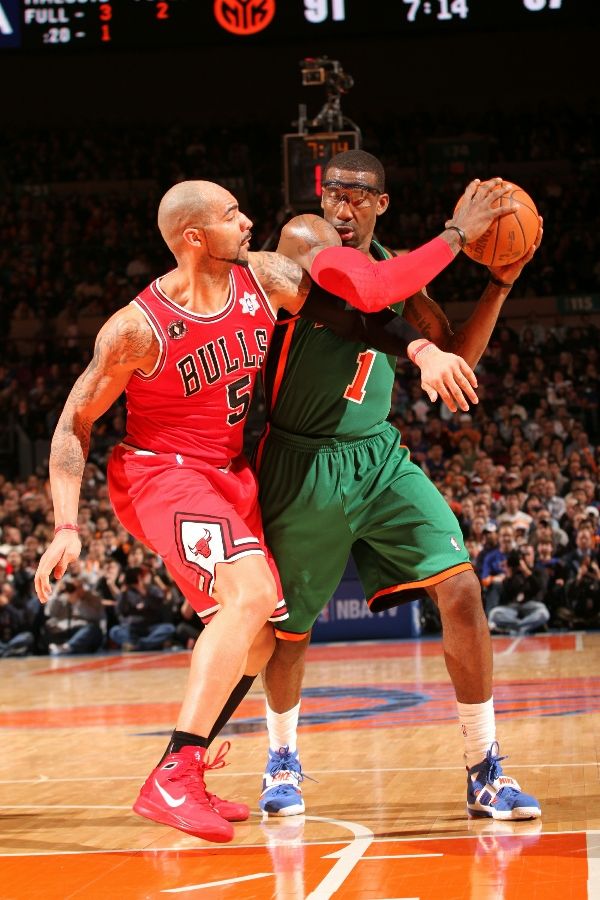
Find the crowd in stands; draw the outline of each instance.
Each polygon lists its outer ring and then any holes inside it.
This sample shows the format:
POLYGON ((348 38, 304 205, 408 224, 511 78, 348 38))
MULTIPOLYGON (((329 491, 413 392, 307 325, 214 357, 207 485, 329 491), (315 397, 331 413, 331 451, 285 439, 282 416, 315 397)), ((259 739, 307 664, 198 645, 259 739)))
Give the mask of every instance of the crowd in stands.
MULTIPOLYGON (((277 226, 281 203, 279 187, 279 135, 264 133, 253 143, 246 128, 218 131, 180 128, 150 132, 120 130, 101 134, 5 135, 0 152, 0 333, 4 334, 0 367, 0 450, 6 450, 0 484, 0 656, 49 653, 56 656, 108 649, 127 651, 193 646, 202 626, 158 559, 133 540, 114 519, 103 474, 109 449, 123 437, 125 411, 121 400, 97 424, 83 482, 80 516, 82 557, 56 586, 51 602, 43 609, 32 590, 36 563, 54 533, 46 466, 40 463, 29 477, 21 476, 9 437, 16 430, 46 448, 73 380, 89 360, 98 324, 172 263, 156 228, 156 203, 163 190, 179 178, 227 179, 256 223, 254 245, 257 249, 277 226), (79 190, 61 188, 64 182, 76 182, 79 190)), ((569 628, 600 627, 599 514, 598 328, 540 319, 516 329, 501 321, 477 369, 480 402, 467 414, 453 416, 427 402, 411 364, 400 361, 391 415, 413 455, 455 509, 481 583, 491 631, 521 634, 550 627, 569 628)), ((585 165, 600 152, 594 112, 548 116, 542 112, 504 122, 514 140, 488 143, 490 172, 502 174, 502 163, 559 157, 565 164, 566 182, 539 180, 527 185, 547 222, 543 246, 512 293, 530 296, 600 290, 600 228, 592 199, 600 171, 585 165)), ((422 167, 424 134, 434 138, 450 133, 448 122, 401 121, 366 124, 364 146, 384 158, 393 202, 377 236, 391 246, 413 247, 439 232, 467 176, 436 184, 401 178, 406 167, 422 167)), ((457 261, 436 281, 434 295, 442 300, 476 299, 485 281, 485 269, 466 260, 457 261)), ((261 426, 263 410, 258 396, 247 433, 250 446, 261 426)), ((423 603, 425 627, 436 627, 434 610, 423 603)), ((469 129, 489 134, 491 124, 483 117, 469 129)))
POLYGON ((600 495, 598 489, 599 444, 599 329, 558 325, 551 327, 522 328, 520 335, 505 325, 498 326, 477 369, 480 402, 470 412, 451 417, 443 407, 433 413, 424 401, 406 363, 402 364, 403 375, 396 380, 395 421, 412 453, 412 458, 424 468, 457 514, 473 562, 482 584, 485 606, 491 630, 522 634, 548 627, 600 627, 600 495))

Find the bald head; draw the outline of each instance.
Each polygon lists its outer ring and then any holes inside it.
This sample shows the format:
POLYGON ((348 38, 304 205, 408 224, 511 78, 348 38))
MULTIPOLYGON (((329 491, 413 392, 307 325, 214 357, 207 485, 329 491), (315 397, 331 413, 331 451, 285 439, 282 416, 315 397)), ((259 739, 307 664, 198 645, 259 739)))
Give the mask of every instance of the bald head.
POLYGON ((168 190, 162 198, 158 210, 158 226, 162 236, 170 250, 177 258, 184 241, 183 234, 185 229, 192 226, 203 227, 211 223, 217 203, 223 203, 232 199, 231 194, 219 185, 208 181, 195 180, 180 182, 168 190))

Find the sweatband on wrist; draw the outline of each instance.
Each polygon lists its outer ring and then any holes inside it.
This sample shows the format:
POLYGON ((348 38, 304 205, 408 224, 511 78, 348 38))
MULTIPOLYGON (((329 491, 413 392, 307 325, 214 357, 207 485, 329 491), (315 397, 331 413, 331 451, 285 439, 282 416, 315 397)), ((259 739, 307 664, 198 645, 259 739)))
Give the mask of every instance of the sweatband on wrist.
POLYGON ((432 342, 428 342, 419 348, 413 355, 412 362, 418 365, 416 362, 417 356, 423 352, 430 352, 434 349, 437 349, 436 345, 432 342))
POLYGON ((55 527, 54 532, 55 536, 59 532, 63 530, 67 530, 72 531, 79 533, 80 530, 78 525, 74 524, 70 524, 62 524, 55 527))
POLYGON ((444 230, 452 230, 456 231, 459 237, 460 241, 461 249, 464 249, 467 243, 465 231, 461 227, 454 225, 448 225, 444 230))
POLYGON ((506 283, 496 278, 490 273, 489 276, 489 281, 496 286, 503 288, 511 288, 513 285, 513 283, 506 283))
POLYGON ((341 247, 328 247, 317 254, 311 266, 310 276, 322 287, 365 312, 375 312, 393 303, 406 299, 414 294, 435 277, 456 257, 447 242, 438 236, 426 244, 407 254, 374 263, 362 252, 353 248, 341 247))
POLYGON ((408 353, 408 357, 410 361, 414 363, 418 354, 428 346, 432 345, 432 342, 425 338, 421 340, 420 344, 417 349, 412 351, 408 353))

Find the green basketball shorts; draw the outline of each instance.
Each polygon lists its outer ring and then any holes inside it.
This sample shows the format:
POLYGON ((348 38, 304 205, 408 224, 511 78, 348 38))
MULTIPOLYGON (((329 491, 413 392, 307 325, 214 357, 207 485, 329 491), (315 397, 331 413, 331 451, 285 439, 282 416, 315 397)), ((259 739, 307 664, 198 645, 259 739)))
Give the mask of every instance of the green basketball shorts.
POLYGON ((472 568, 457 519, 437 489, 419 467, 410 461, 409 449, 401 445, 398 431, 386 422, 368 436, 354 440, 300 438, 272 427, 258 450, 259 496, 266 540, 276 560, 290 617, 277 630, 278 636, 292 640, 305 637, 332 596, 343 575, 349 555, 353 555, 369 607, 373 613, 414 599, 423 589, 472 568))

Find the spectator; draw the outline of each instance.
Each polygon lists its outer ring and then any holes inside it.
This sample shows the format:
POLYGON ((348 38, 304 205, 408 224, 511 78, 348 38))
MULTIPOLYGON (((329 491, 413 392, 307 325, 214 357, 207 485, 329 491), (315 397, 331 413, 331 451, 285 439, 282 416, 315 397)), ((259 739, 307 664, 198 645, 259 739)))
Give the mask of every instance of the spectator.
POLYGON ((27 565, 22 553, 17 550, 12 550, 8 552, 6 559, 6 570, 7 578, 11 584, 14 590, 14 603, 18 609, 25 610, 29 600, 34 596, 34 591, 33 582, 35 571, 35 564, 37 557, 34 558, 34 565, 27 565))
POLYGON ((69 577, 65 578, 55 594, 49 601, 46 608, 47 616, 44 629, 44 635, 48 643, 50 656, 62 656, 97 652, 101 645, 104 637, 102 627, 104 612, 101 600, 98 594, 87 587, 83 579, 69 577))
POLYGON ((480 517, 476 517, 473 521, 473 526, 471 536, 473 540, 481 545, 480 553, 475 561, 475 566, 477 573, 481 579, 482 568, 484 559, 493 551, 498 550, 498 533, 497 526, 492 523, 486 523, 484 519, 480 517))
POLYGON ((514 532, 511 525, 502 525, 498 531, 498 547, 485 555, 481 567, 481 580, 483 588, 483 594, 485 609, 487 614, 500 603, 501 592, 503 583, 507 575, 507 558, 510 551, 514 549, 514 532))
POLYGON ((550 624, 559 627, 568 627, 572 625, 573 615, 567 605, 565 589, 567 577, 567 569, 563 560, 555 554, 552 540, 539 541, 536 547, 535 562, 537 568, 543 568, 548 576, 544 601, 549 609, 551 617, 550 624))
POLYGON ((570 577, 576 576, 580 570, 581 566, 585 564, 586 570, 594 571, 590 564, 591 562, 598 563, 598 552, 595 548, 594 543, 594 534, 591 528, 587 527, 583 527, 577 531, 575 542, 575 549, 569 553, 565 555, 565 562, 568 568, 570 577))
POLYGON ((188 650, 192 650, 204 626, 191 605, 184 599, 180 610, 181 620, 176 627, 176 635, 179 642, 188 650))
POLYGON ((134 566, 125 571, 125 589, 119 595, 116 610, 119 624, 112 627, 109 633, 111 640, 124 651, 145 650, 158 650, 170 647, 176 630, 174 625, 164 621, 165 592, 152 583, 152 574, 146 566, 134 566))
POLYGON ((517 522, 524 524, 528 529, 531 525, 534 518, 522 509, 521 496, 517 491, 510 491, 504 497, 504 510, 498 515, 497 520, 498 524, 508 523, 514 527, 517 522))
POLYGON ((543 601, 547 580, 545 569, 535 567, 535 556, 533 546, 527 545, 519 550, 512 550, 507 554, 506 561, 507 574, 502 584, 499 604, 490 611, 488 620, 491 631, 520 635, 531 633, 545 628, 550 618, 550 612, 543 601))
POLYGON ((116 612, 116 608, 119 596, 124 586, 124 575, 121 566, 117 560, 110 558, 105 565, 103 572, 96 585, 96 590, 101 598, 102 604, 105 610, 107 633, 110 633, 111 628, 118 624, 116 612))
POLYGON ((0 657, 4 658, 11 657, 24 656, 33 651, 35 640, 33 633, 27 629, 26 624, 25 612, 14 604, 14 590, 8 582, 4 581, 0 586, 0 657))
POLYGON ((571 623, 574 627, 595 628, 600 627, 600 569, 597 559, 594 555, 586 555, 582 559, 575 575, 566 583, 566 591, 567 609, 573 614, 571 623))
POLYGON ((545 481, 542 496, 543 501, 552 518, 557 522, 559 522, 565 511, 566 506, 564 498, 557 493, 557 487, 555 481, 551 478, 547 478, 545 481))

